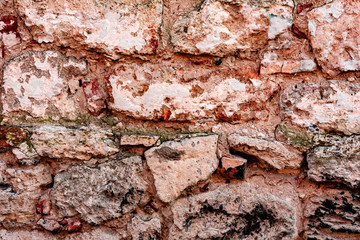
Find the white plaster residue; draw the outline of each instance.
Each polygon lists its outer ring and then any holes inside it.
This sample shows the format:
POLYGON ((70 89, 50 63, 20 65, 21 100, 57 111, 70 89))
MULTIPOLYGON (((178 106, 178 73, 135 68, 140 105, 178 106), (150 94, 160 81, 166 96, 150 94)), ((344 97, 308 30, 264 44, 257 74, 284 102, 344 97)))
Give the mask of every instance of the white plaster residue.
POLYGON ((286 31, 292 24, 292 20, 290 19, 284 18, 280 16, 277 16, 269 15, 270 23, 268 30, 268 38, 270 39, 274 39, 280 34, 286 31))
POLYGON ((250 79, 250 80, 255 87, 259 87, 263 82, 261 80, 255 79, 250 79))
POLYGON ((184 86, 180 84, 174 84, 162 83, 160 84, 156 84, 150 85, 149 89, 148 90, 141 98, 141 102, 144 103, 148 111, 153 110, 154 106, 158 105, 162 105, 165 97, 170 97, 178 99, 186 98, 190 96, 190 92, 189 89, 184 86))
POLYGON ((315 36, 316 32, 316 29, 317 25, 314 20, 310 20, 308 23, 308 28, 310 32, 311 35, 314 36, 315 36))
POLYGON ((11 33, 0 33, 0 38, 5 46, 8 48, 9 48, 15 45, 20 43, 20 40, 17 38, 15 33, 9 32, 11 33))
POLYGON ((344 60, 346 61, 341 61, 340 64, 340 68, 344 71, 355 71, 360 69, 360 61, 358 60, 344 60))
POLYGON ((3 22, 0 22, 0 29, 1 31, 4 27, 5 26, 7 25, 3 22))
POLYGON ((105 16, 105 18, 93 23, 97 27, 93 29, 91 34, 84 33, 87 38, 86 42, 90 44, 95 42, 100 43, 107 45, 108 49, 112 49, 118 47, 122 48, 126 50, 130 50, 133 48, 139 50, 145 46, 146 44, 145 40, 142 35, 140 30, 140 22, 131 20, 136 16, 125 17, 121 18, 120 14, 108 12, 105 16))
POLYGON ((324 16, 324 20, 328 22, 329 23, 333 22, 333 18, 338 19, 342 14, 344 12, 343 3, 340 2, 342 1, 337 1, 327 5, 326 5, 317 9, 317 11, 323 14, 324 16))
POLYGON ((338 92, 337 94, 337 98, 336 100, 337 106, 349 111, 353 111, 354 110, 353 106, 349 102, 347 98, 346 94, 342 93, 343 92, 338 92))
POLYGON ((358 123, 359 124, 360 119, 360 115, 358 114, 352 114, 348 116, 348 120, 350 124, 358 123))
POLYGON ((342 36, 345 42, 347 40, 348 32, 344 32, 343 31, 342 36))
MULTIPOLYGON (((203 9, 204 13, 202 16, 201 20, 206 27, 205 32, 206 36, 205 39, 199 42, 195 45, 200 51, 205 52, 211 51, 212 49, 221 44, 230 45, 236 43, 236 38, 223 23, 229 18, 229 13, 223 9, 219 2, 214 2, 203 9), (222 37, 222 35, 228 36, 228 40, 225 41, 222 37)), ((196 31, 195 29, 192 30, 196 31)))
POLYGON ((314 71, 316 68, 316 64, 313 59, 309 59, 307 60, 301 60, 300 63, 302 65, 293 71, 299 72, 314 71))
POLYGON ((316 118, 319 122, 320 123, 326 123, 330 122, 331 119, 327 117, 322 115, 322 113, 320 113, 316 112, 315 116, 316 118))
POLYGON ((238 91, 246 91, 246 84, 240 82, 236 79, 235 78, 231 78, 226 80, 230 83, 229 84, 233 90, 238 91))

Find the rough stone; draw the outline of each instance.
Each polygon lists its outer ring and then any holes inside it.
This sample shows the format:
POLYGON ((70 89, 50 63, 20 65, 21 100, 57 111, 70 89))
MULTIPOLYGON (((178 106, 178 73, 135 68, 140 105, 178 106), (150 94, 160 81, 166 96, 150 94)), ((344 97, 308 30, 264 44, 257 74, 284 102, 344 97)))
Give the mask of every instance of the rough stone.
POLYGON ((318 146, 311 150, 307 158, 309 170, 307 175, 312 179, 321 182, 341 182, 353 188, 360 188, 360 155, 359 151, 360 145, 360 135, 346 136, 333 136, 322 137, 320 146, 318 146))
POLYGON ((315 62, 311 57, 305 56, 299 59, 292 59, 286 60, 280 59, 279 53, 272 51, 270 51, 265 53, 264 57, 261 62, 261 74, 287 73, 290 74, 294 73, 307 72, 311 72, 316 70, 317 66, 315 62))
POLYGON ((42 218, 38 220, 37 224, 39 225, 46 230, 52 232, 59 232, 61 230, 61 226, 58 222, 57 220, 48 218, 42 218))
POLYGON ((75 221, 69 221, 66 227, 66 230, 69 232, 75 232, 80 231, 80 230, 82 226, 81 221, 77 220, 73 220, 75 221))
POLYGON ((115 154, 119 149, 116 143, 115 138, 110 130, 102 129, 94 126, 88 127, 83 127, 76 129, 68 128, 60 126, 40 126, 42 127, 35 128, 31 137, 31 142, 39 155, 44 157, 57 158, 70 158, 82 160, 88 160, 92 157, 103 157, 115 154))
POLYGON ((307 13, 309 37, 318 63, 322 66, 323 71, 331 75, 335 75, 342 71, 355 71, 360 70, 360 39, 358 38, 359 32, 358 28, 354 27, 360 25, 360 13, 359 15, 360 3, 357 1, 346 1, 337 0, 333 1, 328 1, 329 3, 319 7, 315 8, 307 13))
POLYGON ((219 167, 219 171, 220 175, 227 179, 241 179, 245 177, 245 172, 247 160, 243 158, 236 156, 223 156, 220 161, 219 167))
POLYGON ((298 169, 302 165, 303 158, 298 152, 291 150, 282 143, 275 140, 255 138, 241 135, 236 133, 232 134, 228 137, 228 142, 231 148, 235 150, 255 157, 263 163, 272 167, 279 170, 286 169, 298 169))
POLYGON ((19 145, 26 140, 27 136, 28 136, 27 131, 24 130, 24 129, 17 127, 0 126, 0 148, 9 149, 13 148, 19 145))
POLYGON ((257 76, 253 78, 247 79, 241 76, 240 70, 225 74, 219 71, 209 72, 197 78, 184 82, 184 79, 191 77, 184 73, 184 67, 175 65, 168 66, 164 64, 160 70, 156 65, 147 64, 131 64, 118 66, 109 78, 109 82, 111 97, 109 107, 113 110, 134 118, 150 120, 185 121, 194 121, 201 120, 212 121, 216 120, 220 121, 239 122, 247 121, 257 119, 263 120, 267 118, 269 113, 267 106, 270 98, 278 89, 278 85, 271 80, 261 79, 257 76))
POLYGON ((143 215, 140 215, 133 217, 130 224, 129 225, 128 229, 131 234, 132 238, 133 239, 138 239, 149 240, 162 239, 160 238, 161 232, 161 223, 160 218, 143 215))
POLYGON ((217 148, 218 135, 213 135, 211 136, 197 137, 181 140, 183 141, 170 141, 162 143, 159 147, 153 147, 145 152, 145 157, 149 167, 154 177, 158 197, 165 202, 170 202, 174 200, 188 187, 193 185, 202 180, 206 180, 218 167, 217 148))
POLYGON ((360 203, 359 204, 360 196, 358 192, 344 191, 343 190, 327 189, 326 193, 318 193, 307 200, 304 208, 305 224, 305 237, 308 239, 317 239, 321 240, 330 239, 338 240, 343 239, 358 239, 360 236, 360 221, 359 219, 360 203))
POLYGON ((56 240, 57 238, 50 233, 42 232, 35 230, 28 231, 24 230, 17 230, 13 231, 2 229, 0 229, 0 239, 3 240, 56 240))
POLYGON ((82 219, 91 224, 99 224, 105 221, 117 218, 131 212, 147 198, 147 184, 142 177, 143 173, 142 161, 140 157, 135 156, 130 158, 120 159, 115 159, 98 165, 97 168, 91 168, 84 165, 77 165, 70 167, 67 171, 60 173, 55 176, 54 188, 51 192, 52 201, 57 208, 60 215, 70 217, 80 213, 82 219))
POLYGON ((256 51, 266 46, 268 39, 273 39, 283 32, 288 30, 292 23, 292 13, 293 3, 290 1, 258 1, 236 0, 229 0, 211 1, 205 0, 200 7, 184 14, 173 24, 170 31, 171 41, 176 51, 194 54, 208 54, 222 56, 239 52, 247 52, 256 51))
POLYGON ((45 43, 54 42, 63 46, 74 48, 85 46, 89 50, 95 50, 104 52, 113 58, 118 58, 120 54, 153 54, 157 51, 159 37, 157 33, 162 20, 162 0, 140 0, 132 1, 124 0, 120 1, 108 0, 54 0, 35 2, 31 0, 16 0, 15 3, 18 11, 29 28, 35 40, 41 43, 45 43))
POLYGON ((348 134, 360 133, 360 84, 347 81, 329 80, 317 84, 315 83, 298 83, 286 89, 282 95, 280 105, 283 119, 293 124, 303 128, 307 128, 312 126, 316 126, 320 129, 327 131, 332 131, 341 132, 348 134))
POLYGON ((44 214, 44 215, 48 215, 50 213, 52 204, 51 205, 51 201, 44 199, 40 198, 39 202, 37 203, 36 208, 37 213, 44 214))
POLYGON ((20 223, 27 223, 33 221, 36 214, 36 206, 42 191, 41 187, 44 187, 52 183, 52 179, 49 165, 39 164, 30 168, 21 168, 7 167, 6 164, 0 161, 0 222, 10 222, 12 221, 20 223))
POLYGON ((16 157, 19 163, 23 165, 33 165, 38 163, 39 161, 38 155, 34 148, 27 142, 23 142, 16 147, 18 148, 14 148, 13 147, 12 152, 16 157))
POLYGON ((154 135, 137 135, 123 134, 125 135, 121 135, 120 145, 129 145, 133 146, 140 145, 147 147, 151 147, 151 146, 155 145, 158 140, 160 136, 154 135))
POLYGON ((238 239, 297 239, 298 235, 298 231, 297 227, 298 221, 297 209, 298 203, 293 197, 294 191, 290 185, 283 184, 280 186, 270 188, 265 184, 263 180, 253 178, 238 183, 223 185, 212 191, 177 200, 172 207, 174 222, 170 229, 169 239, 213 239, 217 238, 238 239))
POLYGON ((90 231, 76 234, 72 234, 65 237, 65 240, 97 240, 101 239, 112 240, 116 240, 125 239, 125 237, 117 232, 113 230, 105 228, 96 228, 90 231))
POLYGON ((102 93, 99 88, 99 84, 97 80, 98 79, 86 79, 86 80, 82 82, 82 84, 87 103, 88 109, 93 115, 97 116, 106 108, 105 99, 102 93))
POLYGON ((4 66, 3 75, 2 93, 1 97, 2 105, 2 114, 6 117, 10 117, 16 114, 17 118, 25 113, 35 118, 53 119, 57 121, 60 117, 75 120, 80 110, 78 105, 73 98, 73 95, 68 93, 68 85, 70 81, 75 81, 77 77, 87 73, 87 63, 83 60, 78 60, 72 57, 66 57, 56 51, 49 51, 39 52, 29 52, 19 56, 10 61, 4 66))

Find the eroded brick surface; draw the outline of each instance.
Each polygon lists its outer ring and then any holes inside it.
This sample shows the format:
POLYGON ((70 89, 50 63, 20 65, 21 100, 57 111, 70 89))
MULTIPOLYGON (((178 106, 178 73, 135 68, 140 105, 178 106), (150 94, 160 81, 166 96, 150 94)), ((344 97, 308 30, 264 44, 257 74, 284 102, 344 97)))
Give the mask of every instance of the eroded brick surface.
POLYGON ((66 0, 60 1, 55 0, 47 1, 15 0, 16 6, 21 16, 25 18, 25 23, 29 28, 36 41, 40 43, 45 43, 54 42, 63 46, 75 48, 84 44, 89 49, 94 49, 104 52, 113 58, 117 58, 117 54, 131 54, 135 53, 144 54, 154 54, 157 49, 159 39, 157 33, 161 22, 162 0, 112 1, 114 0, 88 1, 89 0, 73 1, 66 0))

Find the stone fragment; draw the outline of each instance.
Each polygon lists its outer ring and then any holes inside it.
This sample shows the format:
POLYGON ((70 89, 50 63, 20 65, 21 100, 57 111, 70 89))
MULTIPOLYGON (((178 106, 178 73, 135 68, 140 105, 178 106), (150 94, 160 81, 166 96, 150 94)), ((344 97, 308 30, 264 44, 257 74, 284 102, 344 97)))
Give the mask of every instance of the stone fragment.
POLYGON ((160 218, 143 215, 137 215, 131 219, 131 223, 129 225, 128 230, 132 237, 132 239, 141 239, 145 240, 160 239, 161 231, 161 223, 160 218))
POLYGON ((57 208, 60 215, 71 217, 80 214, 81 218, 87 222, 93 224, 99 224, 105 221, 117 218, 133 211, 141 203, 147 199, 147 184, 142 177, 143 173, 142 159, 138 155, 124 159, 115 159, 98 165, 97 168, 91 168, 84 165, 77 165, 70 167, 67 171, 60 173, 55 176, 55 183, 50 195, 54 204, 57 208))
POLYGON ((3 73, 2 96, 1 94, 2 108, 2 114, 8 118, 15 115, 18 117, 27 114, 35 118, 59 120, 60 117, 75 120, 80 110, 78 105, 71 94, 67 93, 69 88, 68 83, 75 80, 78 77, 87 73, 87 66, 85 60, 78 60, 72 57, 66 57, 56 51, 48 51, 39 52, 28 52, 13 59, 4 66, 3 73))
POLYGON ((98 116, 106 107, 105 101, 104 97, 99 88, 99 85, 97 79, 88 79, 84 81, 83 80, 82 84, 87 103, 88 109, 90 112, 96 116, 98 116))
POLYGON ((311 72, 316 70, 317 66, 315 62, 312 58, 306 56, 300 59, 293 59, 287 60, 279 59, 278 53, 274 52, 268 52, 266 53, 265 53, 264 57, 261 62, 261 74, 287 73, 290 74, 294 73, 307 72, 311 72))
POLYGON ((332 239, 336 240, 345 239, 360 239, 360 221, 359 217, 360 205, 359 201, 360 199, 359 191, 352 191, 333 189, 327 189, 325 193, 316 193, 316 195, 309 198, 305 203, 304 211, 305 221, 305 239, 332 239))
POLYGON ((5 163, 0 160, 0 222, 7 222, 28 223, 32 222, 36 215, 36 206, 42 192, 42 188, 52 183, 52 179, 50 169, 48 165, 42 164, 35 165, 30 168, 21 168, 7 167, 5 163))
POLYGON ((39 202, 37 203, 36 208, 37 213, 44 214, 44 215, 48 215, 50 213, 51 207, 52 206, 51 201, 44 199, 40 198, 39 202))
POLYGON ((219 167, 219 171, 220 175, 227 179, 243 179, 245 176, 245 172, 247 160, 243 158, 235 156, 223 156, 220 161, 219 167))
POLYGON ((121 135, 120 145, 128 145, 132 146, 141 145, 146 147, 150 147, 156 144, 160 136, 154 135, 137 135, 123 134, 125 135, 121 135))
POLYGON ((266 46, 268 39, 273 39, 288 29, 292 23, 292 13, 293 3, 290 1, 258 1, 236 0, 231 0, 209 1, 207 0, 202 2, 201 7, 185 13, 180 17, 176 21, 171 27, 170 33, 171 41, 174 46, 176 51, 192 54, 206 54, 222 56, 239 52, 247 52, 256 51, 266 46))
POLYGON ((181 140, 183 141, 168 141, 163 143, 158 147, 153 147, 145 152, 145 157, 148 165, 154 177, 157 196, 164 202, 170 202, 179 197, 182 191, 202 180, 205 180, 211 176, 218 166, 217 149, 217 145, 218 135, 210 135, 212 136, 197 137, 181 140))
POLYGON ((236 133, 232 134, 228 137, 228 142, 230 147, 235 150, 255 157, 263 163, 274 168, 279 170, 286 169, 299 169, 302 163, 303 157, 299 153, 291 150, 283 144, 275 140, 267 139, 255 138, 241 135, 236 133))
POLYGON ((60 126, 40 126, 42 127, 35 128, 31 137, 31 141, 38 154, 43 157, 58 158, 72 158, 82 160, 88 160, 92 157, 103 157, 115 154, 119 149, 116 143, 115 138, 110 130, 102 129, 94 126, 88 127, 83 127, 76 129, 68 128, 60 126))
POLYGON ((171 209, 173 214, 174 222, 170 229, 169 239, 215 239, 219 238, 234 239, 297 239, 298 235, 298 214, 297 209, 299 202, 295 198, 296 193, 289 184, 281 184, 276 187, 266 185, 261 177, 248 179, 244 181, 231 184, 222 185, 215 190, 175 201, 171 209))
POLYGON ((299 83, 287 88, 281 96, 280 106, 283 120, 285 120, 295 125, 304 128, 316 125, 320 130, 342 132, 346 134, 353 134, 360 133, 360 84, 355 82, 332 80, 319 83, 299 83))
POLYGON ((81 222, 82 221, 76 220, 72 221, 71 221, 67 224, 66 229, 69 232, 75 232, 80 231, 82 225, 81 222))
POLYGON ((299 14, 304 11, 308 11, 312 10, 313 4, 309 3, 311 4, 298 4, 297 7, 297 13, 299 14))
POLYGON ((65 237, 65 240, 98 240, 102 239, 111 240, 115 240, 126 239, 122 235, 115 231, 110 229, 104 228, 101 227, 101 228, 98 227, 94 229, 93 230, 81 233, 76 234, 72 234, 65 237))
POLYGON ((44 2, 35 2, 31 0, 15 0, 17 10, 25 22, 35 40, 41 43, 46 43, 53 42, 60 45, 76 49, 80 47, 84 47, 89 50, 94 51, 94 50, 104 52, 112 58, 118 58, 120 54, 154 54, 157 50, 159 38, 158 35, 158 30, 162 21, 162 0, 139 0, 133 1, 123 0, 119 1, 107 0, 51 0, 44 2))
POLYGON ((110 93, 111 97, 109 102, 109 106, 112 110, 138 119, 174 121, 215 121, 240 122, 252 120, 266 120, 269 114, 267 103, 271 97, 279 88, 277 84, 270 80, 261 79, 257 76, 247 78, 240 75, 241 70, 232 72, 229 68, 222 71, 205 72, 201 69, 195 69, 204 74, 196 78, 189 73, 184 73, 184 68, 180 65, 164 65, 160 70, 157 66, 146 63, 144 64, 135 64, 121 65, 117 67, 109 78, 110 93), (191 78, 185 82, 185 78, 191 78))
POLYGON ((47 218, 42 218, 38 220, 37 224, 44 228, 46 230, 52 232, 59 232, 61 230, 61 226, 56 220, 47 218))
POLYGON ((309 167, 308 176, 315 181, 324 182, 341 182, 353 188, 360 188, 360 155, 359 151, 360 145, 360 135, 346 136, 338 136, 329 136, 322 140, 323 144, 316 147, 310 151, 307 157, 308 167, 309 167))
POLYGON ((14 148, 13 147, 12 152, 16 157, 16 158, 20 164, 25 165, 34 165, 38 163, 39 161, 38 154, 29 142, 23 142, 16 147, 18 148, 14 148))
POLYGON ((0 126, 0 148, 4 148, 5 149, 9 148, 13 148, 17 146, 26 140, 27 136, 27 131, 24 130, 24 129, 17 127, 0 126))
POLYGON ((54 240, 58 239, 55 237, 50 233, 46 232, 42 232, 35 230, 28 231, 26 230, 16 230, 12 231, 4 229, 0 229, 0 239, 3 240, 54 240))
POLYGON ((342 71, 355 71, 360 70, 360 39, 358 38, 359 32, 358 28, 354 27, 360 24, 360 1, 348 1, 336 0, 334 1, 328 1, 328 3, 322 6, 313 9, 307 13, 309 37, 315 55, 318 62, 324 71, 330 75, 335 75, 342 71))

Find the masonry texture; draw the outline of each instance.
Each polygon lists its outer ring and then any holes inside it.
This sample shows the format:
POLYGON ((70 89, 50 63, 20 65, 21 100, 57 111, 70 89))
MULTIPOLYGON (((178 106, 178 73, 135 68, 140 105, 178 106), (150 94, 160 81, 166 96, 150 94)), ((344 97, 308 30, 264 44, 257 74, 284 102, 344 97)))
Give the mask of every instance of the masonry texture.
POLYGON ((354 0, 0 0, 0 240, 156 240, 205 240, 212 239, 327 240, 360 239, 360 1, 354 0))

